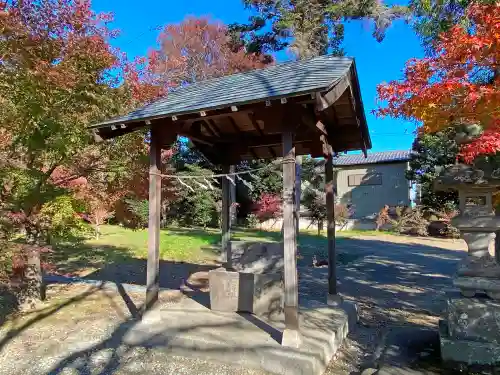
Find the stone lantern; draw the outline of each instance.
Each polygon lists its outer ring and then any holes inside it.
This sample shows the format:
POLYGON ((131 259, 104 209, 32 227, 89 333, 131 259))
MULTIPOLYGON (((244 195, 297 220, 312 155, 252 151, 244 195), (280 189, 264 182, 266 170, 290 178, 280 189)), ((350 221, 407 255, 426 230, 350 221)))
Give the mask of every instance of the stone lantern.
POLYGON ((493 299, 500 299, 500 266, 490 254, 489 249, 496 236, 495 232, 500 229, 500 216, 495 216, 493 205, 493 195, 499 191, 500 185, 500 171, 487 172, 465 165, 459 164, 452 167, 436 180, 436 190, 453 189, 458 191, 460 215, 452 219, 452 223, 460 232, 468 247, 468 257, 464 263, 460 265, 454 283, 466 297, 472 297, 477 293, 485 293, 493 299))
POLYGON ((469 166, 458 164, 445 171, 436 181, 435 190, 458 190, 460 214, 452 220, 452 225, 459 229, 461 237, 468 245, 468 256, 459 266, 452 284, 460 290, 461 295, 450 295, 447 302, 446 318, 440 321, 440 332, 441 354, 444 361, 463 362, 472 365, 494 365, 500 363, 500 266, 489 250, 496 236, 495 232, 500 229, 500 216, 495 216, 493 205, 493 197, 500 189, 500 170, 486 171, 469 166))

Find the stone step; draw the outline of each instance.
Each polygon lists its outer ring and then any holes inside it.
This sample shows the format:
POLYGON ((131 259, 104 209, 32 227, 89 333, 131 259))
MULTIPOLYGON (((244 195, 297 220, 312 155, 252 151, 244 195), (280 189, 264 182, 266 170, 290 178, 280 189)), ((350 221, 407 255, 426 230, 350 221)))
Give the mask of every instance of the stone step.
POLYGON ((469 340, 457 339, 451 337, 448 327, 448 322, 445 320, 440 320, 439 325, 441 355, 443 362, 452 364, 457 363, 463 363, 470 366, 481 365, 487 366, 500 365, 500 346, 495 344, 488 343, 469 340))

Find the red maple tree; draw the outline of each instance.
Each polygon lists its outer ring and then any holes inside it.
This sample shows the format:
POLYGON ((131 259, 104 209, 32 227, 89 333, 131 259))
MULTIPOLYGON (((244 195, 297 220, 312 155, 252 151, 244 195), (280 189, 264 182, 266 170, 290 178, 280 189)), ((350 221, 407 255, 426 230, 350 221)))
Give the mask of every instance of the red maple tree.
POLYGON ((160 85, 164 93, 171 88, 207 79, 264 67, 273 61, 266 55, 248 54, 242 46, 237 48, 230 43, 227 27, 219 22, 213 21, 205 17, 198 18, 188 17, 182 23, 166 25, 158 37, 159 49, 151 50, 148 55, 148 67, 150 75, 148 79, 156 85, 160 85))
POLYGON ((426 58, 409 60, 405 68, 403 80, 383 84, 378 87, 378 97, 386 104, 375 112, 379 115, 415 120, 422 124, 422 132, 433 132, 452 126, 458 127, 478 124, 485 130, 480 138, 463 147, 463 156, 466 162, 470 162, 480 154, 489 154, 500 151, 499 119, 500 115, 500 4, 480 5, 475 4, 470 6, 467 12, 469 27, 457 25, 441 35, 436 45, 436 54, 426 58))

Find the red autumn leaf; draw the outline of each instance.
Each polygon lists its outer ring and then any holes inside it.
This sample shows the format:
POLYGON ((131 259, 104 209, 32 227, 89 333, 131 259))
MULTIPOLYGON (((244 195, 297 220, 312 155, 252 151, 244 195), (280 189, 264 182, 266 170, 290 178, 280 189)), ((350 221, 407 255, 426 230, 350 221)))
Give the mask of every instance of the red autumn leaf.
MULTIPOLYGON (((485 129, 492 128, 483 135, 484 147, 479 147, 484 152, 489 152, 497 149, 496 142, 493 138, 496 120, 500 117, 500 25, 500 4, 482 5, 473 4, 468 8, 467 16, 472 27, 457 25, 441 35, 436 47, 436 54, 430 57, 409 60, 405 68, 403 80, 380 85, 377 89, 379 99, 386 104, 374 111, 381 116, 392 116, 398 118, 415 120, 422 124, 424 131, 434 132, 447 127, 465 124, 481 124, 485 129)), ((468 146, 465 152, 469 158, 472 146, 468 146)), ((479 141, 472 144, 478 147, 482 144, 479 141)))

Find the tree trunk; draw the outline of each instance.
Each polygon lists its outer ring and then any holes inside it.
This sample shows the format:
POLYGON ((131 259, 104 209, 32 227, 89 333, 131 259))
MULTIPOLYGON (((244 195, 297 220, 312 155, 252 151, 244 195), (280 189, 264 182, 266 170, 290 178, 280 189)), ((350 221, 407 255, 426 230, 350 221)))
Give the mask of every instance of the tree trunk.
POLYGON ((317 226, 318 236, 321 236, 321 233, 323 229, 323 220, 319 220, 317 223, 317 226))
POLYGON ((43 278, 40 257, 40 253, 38 249, 31 249, 27 255, 27 261, 24 273, 24 279, 21 288, 17 294, 17 297, 20 305, 26 308, 35 308, 38 303, 45 299, 45 291, 43 283, 43 278))
POLYGON ((95 226, 95 239, 98 240, 99 240, 100 236, 100 226, 99 221, 96 221, 95 226))

